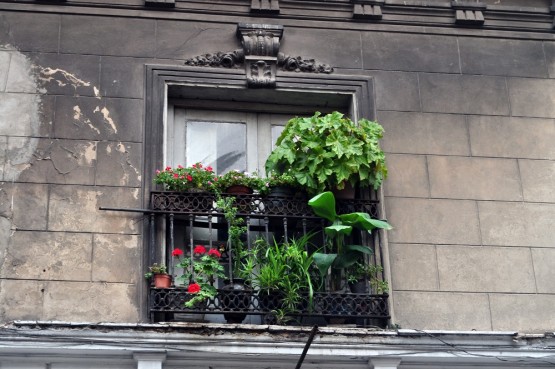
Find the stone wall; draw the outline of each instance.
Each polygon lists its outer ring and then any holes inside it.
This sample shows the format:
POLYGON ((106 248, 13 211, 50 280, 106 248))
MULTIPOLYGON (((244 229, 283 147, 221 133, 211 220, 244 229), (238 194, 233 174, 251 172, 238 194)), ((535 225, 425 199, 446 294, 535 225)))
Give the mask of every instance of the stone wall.
POLYGON ((555 40, 553 33, 497 32, 471 29, 406 27, 338 22, 324 25, 320 22, 210 15, 205 23, 201 14, 113 11, 113 18, 92 10, 75 9, 58 13, 55 5, 28 5, 25 12, 7 9, 0 17, 0 268, 0 316, 3 321, 26 319, 135 322, 145 318, 141 236, 143 219, 137 214, 98 211, 99 206, 141 208, 143 195, 144 64, 150 63, 182 65, 185 59, 205 53, 238 48, 235 31, 238 21, 285 24, 282 52, 309 57, 336 67, 335 73, 374 76, 376 83, 377 118, 387 131, 382 145, 388 154, 390 176, 384 187, 385 214, 395 229, 387 234, 394 322, 404 328, 430 329, 547 331, 555 329, 555 287, 555 144, 555 40))

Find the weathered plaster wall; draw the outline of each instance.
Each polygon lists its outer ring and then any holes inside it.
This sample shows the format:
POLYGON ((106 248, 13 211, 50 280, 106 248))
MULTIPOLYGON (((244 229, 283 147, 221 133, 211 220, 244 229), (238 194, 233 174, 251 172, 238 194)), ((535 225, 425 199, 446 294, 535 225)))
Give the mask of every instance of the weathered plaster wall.
POLYGON ((27 319, 135 321, 139 318, 137 302, 137 283, 142 282, 138 268, 141 219, 98 211, 99 206, 139 207, 141 152, 140 139, 141 105, 131 100, 106 98, 107 89, 100 91, 100 56, 62 55, 58 53, 60 16, 4 13, 0 19, 2 32, 0 38, 0 174, 0 314, 2 320, 27 319), (135 130, 126 127, 138 123, 135 130))
MULTIPOLYGON (((387 218, 396 228, 389 233, 392 295, 395 322, 404 328, 544 331, 555 329, 555 291, 551 282, 555 276, 555 40, 549 34, 531 39, 477 31, 445 32, 418 28, 416 33, 351 27, 291 21, 286 25, 282 50, 287 54, 308 56, 336 67, 336 73, 375 76, 378 119, 387 131, 383 146, 388 154, 390 176, 384 187, 387 218)), ((116 18, 88 15, 5 12, 1 15, 0 54, 0 177, 3 181, 0 192, 0 318, 108 321, 135 321, 140 320, 141 254, 141 219, 132 215, 98 211, 99 206, 140 207, 145 62, 182 64, 184 59, 209 52, 236 49, 235 29, 237 21, 256 21, 254 17, 203 23, 199 19, 186 21, 149 18, 116 18)))

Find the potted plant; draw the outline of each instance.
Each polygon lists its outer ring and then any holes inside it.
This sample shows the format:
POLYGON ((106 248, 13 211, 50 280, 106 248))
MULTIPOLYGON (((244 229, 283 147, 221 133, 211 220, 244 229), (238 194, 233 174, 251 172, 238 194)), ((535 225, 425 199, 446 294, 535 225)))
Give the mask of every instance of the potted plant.
POLYGON ((214 286, 217 277, 225 277, 223 267, 220 263, 221 254, 216 248, 208 249, 202 245, 196 245, 192 251, 192 255, 184 256, 184 251, 178 248, 173 250, 172 255, 179 259, 179 263, 175 266, 183 269, 183 275, 179 277, 187 286, 187 291, 190 297, 184 305, 190 308, 197 307, 209 299, 213 299, 217 294, 217 290, 214 286))
POLYGON ((222 193, 241 194, 251 194, 255 191, 259 193, 263 186, 262 180, 256 172, 252 173, 235 170, 232 170, 222 175, 218 176, 215 182, 215 186, 218 191, 222 193))
POLYGON ((383 271, 383 267, 379 265, 367 264, 361 261, 357 261, 346 269, 346 278, 351 292, 356 293, 367 293, 366 289, 368 282, 371 288, 371 292, 378 294, 388 293, 389 286, 387 282, 380 278, 383 271))
POLYGON ((284 197, 289 196, 293 196, 299 187, 294 177, 291 172, 281 173, 271 172, 267 177, 263 179, 263 185, 259 193, 266 195, 284 197))
POLYGON ((172 191, 204 192, 213 191, 213 184, 217 179, 217 178, 211 166, 203 166, 202 163, 196 163, 188 167, 184 167, 179 165, 175 168, 168 166, 163 170, 156 170, 156 175, 154 179, 154 183, 164 185, 165 190, 172 191))
MULTIPOLYGON (((243 238, 247 231, 243 218, 237 216, 238 210, 233 196, 227 197, 223 197, 217 195, 216 207, 223 212, 226 221, 228 225, 228 234, 227 245, 230 263, 229 267, 230 273, 229 279, 225 280, 221 301, 224 309, 235 310, 246 310, 250 305, 252 290, 248 283, 247 284, 244 277, 248 277, 242 270, 242 261, 246 251, 243 238)), ((246 313, 234 312, 226 313, 223 315, 229 323, 240 323, 246 318, 246 313)))
MULTIPOLYGON (((268 214, 275 215, 269 218, 269 228, 275 232, 283 232, 283 216, 292 205, 291 200, 299 200, 303 198, 298 185, 292 174, 288 172, 281 174, 273 172, 263 180, 264 185, 260 193, 266 196, 262 200, 264 207, 264 211, 268 214)), ((296 219, 292 218, 288 220, 288 228, 294 229, 297 223, 296 219)))
POLYGON ((298 117, 290 119, 276 143, 276 147, 265 162, 266 172, 292 173, 297 183, 304 188, 311 194, 319 193, 327 190, 344 189, 347 185, 378 188, 387 175, 385 156, 379 145, 379 140, 383 134, 383 128, 376 122, 360 119, 357 124, 337 111, 326 115, 316 112, 313 117, 302 118, 298 117))
MULTIPOLYGON (((345 244, 346 237, 349 236, 354 228, 365 231, 369 233, 375 229, 382 229, 389 230, 393 228, 385 221, 374 219, 367 213, 358 212, 338 215, 335 208, 335 199, 334 194, 328 191, 317 195, 307 202, 316 215, 328 220, 332 224, 323 229, 330 242, 329 253, 315 253, 314 260, 319 270, 322 277, 327 276, 329 268, 340 271, 351 266, 355 263, 363 258, 364 254, 371 254, 372 250, 366 246, 345 244)), ((338 290, 340 287, 340 274, 336 273, 332 275, 331 290, 338 290)))
POLYGON ((145 274, 145 278, 152 281, 155 288, 167 288, 171 287, 172 280, 171 276, 167 274, 167 268, 165 265, 161 264, 154 263, 154 264, 150 266, 145 274))
POLYGON ((305 235, 297 239, 293 239, 279 244, 275 239, 271 245, 262 239, 257 240, 254 248, 250 255, 251 262, 245 263, 246 269, 254 274, 253 284, 259 291, 258 297, 261 310, 269 311, 278 319, 278 323, 284 323, 291 318, 291 314, 297 313, 305 308, 312 309, 313 291, 313 285, 310 271, 313 264, 313 256, 307 250, 311 235, 305 235), (308 304, 305 299, 308 295, 308 304), (254 268, 255 263, 258 268, 254 268))

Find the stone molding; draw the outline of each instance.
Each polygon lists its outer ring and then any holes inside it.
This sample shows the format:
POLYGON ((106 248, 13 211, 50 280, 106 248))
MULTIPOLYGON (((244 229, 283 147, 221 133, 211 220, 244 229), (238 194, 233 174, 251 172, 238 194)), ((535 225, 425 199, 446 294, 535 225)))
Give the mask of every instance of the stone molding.
MULTIPOLYGON (((459 11, 460 24, 455 22, 456 13, 451 3, 428 0, 389 0, 382 5, 374 4, 374 8, 379 5, 382 15, 376 30, 382 31, 403 32, 422 34, 427 34, 434 28, 433 34, 453 35, 453 25, 458 25, 456 33, 462 36, 474 36, 472 27, 468 27, 474 20, 468 18, 464 10, 459 11), (427 27, 421 28, 422 23, 426 23, 427 27)), ((487 18, 496 21, 481 23, 481 19, 477 19, 481 29, 494 31, 490 37, 506 37, 517 39, 553 40, 555 29, 553 5, 542 8, 530 6, 495 5, 487 4, 487 18)), ((306 27, 306 22, 315 21, 328 22, 330 29, 359 31, 367 29, 364 19, 371 21, 377 16, 364 13, 354 22, 346 21, 354 18, 354 0, 335 2, 333 12, 329 11, 328 2, 309 1, 310 7, 305 9, 298 6, 304 2, 299 0, 280 4, 280 19, 290 27, 306 27), (295 17, 282 16, 284 9, 289 13, 295 11, 295 17)), ((125 9, 115 4, 103 4, 99 9, 99 5, 89 0, 80 1, 77 6, 61 10, 54 5, 74 4, 74 0, 35 0, 34 4, 18 2, 8 2, 0 3, 0 10, 28 12, 33 11, 48 13, 59 13, 97 16, 100 8, 106 15, 129 16, 137 16, 134 9, 125 9), (34 7, 35 3, 40 7, 34 7)), ((221 10, 216 7, 207 8, 205 4, 207 0, 192 3, 188 2, 175 2, 175 9, 182 9, 172 13, 171 20, 190 20, 191 14, 202 14, 202 19, 217 22, 221 21, 221 10), (187 11, 183 11, 184 4, 187 4, 187 11)), ((139 18, 150 19, 160 19, 160 13, 156 7, 149 7, 152 11, 141 12, 139 18)), ((249 6, 246 12, 239 10, 229 16, 229 21, 239 21, 252 14, 249 6)), ((173 0, 153 0, 170 2, 173 0)), ((475 19, 477 11, 472 11, 475 19)), ((483 9, 479 11, 485 17, 483 9)), ((266 17, 273 14, 266 13, 266 17)))
POLYGON ((158 8, 175 8, 175 0, 145 0, 145 7, 158 8))
POLYGON ((253 24, 238 23, 236 34, 242 45, 242 49, 226 52, 219 51, 211 54, 205 54, 185 60, 185 65, 207 67, 236 68, 244 66, 246 74, 247 86, 254 88, 274 88, 276 84, 276 72, 278 68, 284 71, 289 71, 309 73, 324 73, 328 74, 333 72, 333 67, 326 64, 319 64, 313 59, 305 59, 300 56, 294 57, 279 52, 280 44, 284 28, 279 25, 253 24))
POLYGON ((477 2, 473 2, 461 0, 452 0, 451 5, 455 12, 456 24, 463 25, 468 25, 479 26, 483 25, 485 21, 484 14, 483 14, 487 7, 486 3, 477 2))
POLYGON ((250 11, 251 13, 271 15, 272 14, 279 14, 280 12, 279 4, 279 0, 251 0, 251 6, 250 11))
POLYGON ((382 7, 384 4, 385 0, 350 0, 354 4, 353 9, 353 18, 364 19, 378 20, 382 19, 382 7))

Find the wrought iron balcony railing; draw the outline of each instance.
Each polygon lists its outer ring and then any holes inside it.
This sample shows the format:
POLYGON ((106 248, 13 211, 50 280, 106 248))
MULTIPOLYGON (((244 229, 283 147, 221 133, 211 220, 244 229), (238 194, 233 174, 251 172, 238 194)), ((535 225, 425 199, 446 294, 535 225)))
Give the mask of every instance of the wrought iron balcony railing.
MULTIPOLYGON (((216 206, 216 198, 212 193, 151 192, 149 209, 142 210, 145 214, 149 214, 148 263, 158 262, 167 265, 169 274, 175 276, 181 274, 181 270, 175 267, 171 251, 181 248, 190 256, 195 245, 203 245, 209 248, 218 248, 222 253, 221 264, 226 267, 226 274, 231 279, 232 256, 227 247, 228 226, 222 212, 216 206)), ((289 311, 288 319, 298 324, 307 324, 346 323, 368 326, 385 326, 389 318, 387 291, 382 291, 384 281, 379 233, 353 232, 350 241, 369 247, 374 253, 364 256, 364 264, 378 266, 375 283, 366 280, 355 293, 351 292, 345 277, 340 285, 331 290, 329 277, 310 298, 306 291, 293 312, 289 311)), ((228 290, 223 280, 216 280, 217 295, 190 309, 184 305, 191 297, 182 281, 174 279, 174 284, 169 288, 157 288, 149 285, 148 312, 153 321, 191 319, 195 314, 202 313, 205 320, 219 322, 227 321, 235 323, 244 322, 264 324, 276 322, 276 311, 280 309, 282 297, 278 294, 266 295, 247 286, 244 290, 228 290)), ((247 231, 243 242, 249 248, 258 237, 270 242, 274 240, 288 240, 310 233, 316 249, 325 252, 328 246, 323 230, 327 223, 312 212, 306 197, 290 196, 232 195, 240 217, 244 218, 247 231)), ((339 214, 351 212, 364 212, 379 220, 378 201, 374 199, 337 200, 337 210, 339 214)))

